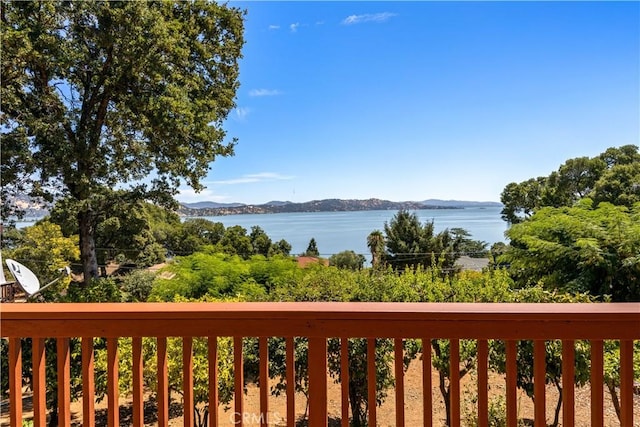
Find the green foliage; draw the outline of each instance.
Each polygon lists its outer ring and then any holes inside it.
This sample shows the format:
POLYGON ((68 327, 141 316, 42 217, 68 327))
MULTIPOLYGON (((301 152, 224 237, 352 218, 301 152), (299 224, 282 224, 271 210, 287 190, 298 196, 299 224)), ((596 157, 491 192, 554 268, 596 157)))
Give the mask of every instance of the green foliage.
POLYGON ((607 202, 617 205, 631 207, 640 200, 640 152, 636 145, 626 145, 618 148, 612 147, 594 158, 582 157, 568 160, 547 177, 532 178, 520 183, 508 183, 501 195, 501 200, 504 205, 502 212, 503 219, 514 225, 528 218, 540 208, 569 206, 586 197, 594 199, 596 203, 607 202))
POLYGON ((106 190, 124 185, 139 199, 150 199, 173 204, 172 196, 182 181, 197 190, 203 188, 200 182, 216 157, 233 155, 234 140, 227 142, 223 122, 235 105, 234 99, 238 85, 238 65, 243 44, 243 11, 217 2, 67 2, 50 0, 35 2, 2 2, 3 54, 1 58, 3 77, 1 92, 3 114, 0 119, 3 141, 1 198, 4 206, 17 195, 43 196, 50 201, 61 194, 77 202, 79 231, 85 280, 98 275, 94 236, 106 190))
MULTIPOLYGON (((137 194, 121 190, 106 190, 101 194, 92 195, 93 204, 100 211, 94 216, 95 240, 98 262, 104 264, 116 260, 120 263, 134 263, 141 266, 148 266, 165 261, 165 251, 161 243, 157 241, 151 229, 151 220, 148 215, 148 207, 150 203, 139 200, 137 194)), ((82 205, 70 197, 57 203, 50 215, 52 219, 58 223, 65 224, 65 228, 70 232, 78 229, 78 215, 82 205)))
POLYGON ((236 255, 230 255, 218 253, 209 254, 200 252, 186 257, 178 257, 163 270, 163 274, 157 279, 148 299, 158 301, 172 301, 176 295, 188 298, 200 298, 206 295, 213 297, 221 297, 241 295, 245 298, 260 300, 265 299, 268 291, 276 286, 281 286, 297 281, 300 270, 296 263, 290 258, 278 256, 267 258, 263 256, 254 256, 248 259, 244 259, 236 255))
POLYGON ((573 207, 540 209, 527 221, 512 226, 506 233, 512 243, 500 260, 510 263, 511 274, 522 287, 542 283, 547 289, 560 289, 570 292, 589 292, 594 295, 611 295, 614 301, 640 301, 640 202, 630 210, 625 207, 602 203, 595 208, 588 198, 573 207))
POLYGON ((171 253, 182 255, 189 255, 199 251, 203 250, 206 245, 215 245, 219 243, 225 231, 224 225, 219 222, 213 222, 203 218, 189 218, 182 223, 176 224, 168 234, 167 247, 171 253))
POLYGON ((484 258, 488 256, 489 252, 486 247, 487 247, 488 243, 481 241, 471 239, 468 231, 462 228, 452 228, 450 232, 456 245, 457 251, 461 254, 474 258, 484 258))
MULTIPOLYGON (((77 236, 63 237, 60 227, 48 221, 44 220, 24 229, 21 233, 19 245, 12 249, 4 251, 3 258, 13 258, 31 269, 43 285, 59 277, 58 269, 68 266, 79 258, 78 241, 77 236)), ((57 293, 69 284, 69 278, 64 278, 55 286, 55 290, 46 291, 48 297, 52 292, 57 293)))
POLYGON ((316 257, 320 256, 320 255, 315 238, 311 238, 307 248, 305 252, 304 251, 303 256, 316 257))
POLYGON ((248 230, 238 225, 235 226, 227 227, 218 245, 220 251, 229 254, 235 254, 247 260, 254 252, 254 249, 252 245, 251 238, 246 234, 248 230))
POLYGON ((115 279, 108 276, 108 278, 97 278, 92 280, 88 283, 82 284, 75 282, 69 287, 67 295, 59 297, 60 302, 123 302, 123 295, 115 279))
POLYGON ((420 224, 417 214, 401 209, 389 222, 384 224, 386 250, 385 261, 395 269, 402 270, 406 268, 414 268, 419 265, 435 267, 436 264, 446 270, 453 270, 456 259, 460 257, 460 247, 462 240, 460 232, 466 233, 462 228, 455 234, 447 230, 434 235, 434 225, 433 221, 420 224))
POLYGON ((123 301, 128 302, 144 302, 148 300, 154 285, 156 274, 145 270, 135 270, 119 278, 120 283, 119 288, 122 294, 123 301))
POLYGON ((362 269, 365 261, 365 257, 360 254, 356 254, 353 250, 348 250, 332 255, 329 259, 329 265, 335 266, 339 268, 346 269, 357 270, 362 269))

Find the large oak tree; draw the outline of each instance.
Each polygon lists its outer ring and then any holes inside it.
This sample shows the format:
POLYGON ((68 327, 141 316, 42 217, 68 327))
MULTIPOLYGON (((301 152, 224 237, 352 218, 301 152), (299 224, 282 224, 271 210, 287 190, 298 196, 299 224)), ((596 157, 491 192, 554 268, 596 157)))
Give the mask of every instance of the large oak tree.
MULTIPOLYGON (((238 86, 238 62, 243 44, 243 10, 208 1, 45 1, 21 2, 1 1, 2 46, 1 70, 2 194, 3 205, 18 195, 40 196, 50 200, 60 197, 69 197, 76 201, 82 259, 85 279, 95 277, 98 272, 94 236, 102 203, 113 188, 126 189, 139 198, 171 200, 182 180, 195 189, 202 189, 201 181, 215 157, 232 155, 235 139, 228 140, 222 124, 235 105, 234 99, 238 86)), ((11 206, 4 205, 2 212, 5 217, 11 213, 11 206)))

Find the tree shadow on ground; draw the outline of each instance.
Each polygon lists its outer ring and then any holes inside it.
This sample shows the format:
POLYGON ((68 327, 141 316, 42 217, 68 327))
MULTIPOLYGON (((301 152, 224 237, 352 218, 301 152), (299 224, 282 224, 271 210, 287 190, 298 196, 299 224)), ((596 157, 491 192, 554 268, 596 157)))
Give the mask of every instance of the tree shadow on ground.
MULTIPOLYGON (((341 425, 341 418, 335 417, 329 417, 328 420, 328 427, 340 427, 341 425)), ((296 427, 308 427, 309 423, 307 418, 301 418, 296 421, 296 427)))
MULTIPOLYGON (((152 400, 150 401, 145 401, 143 405, 144 421, 145 424, 155 423, 158 421, 157 414, 157 403, 152 400)), ((119 414, 120 426, 133 426, 133 404, 129 404, 127 405, 120 405, 119 410, 119 414)), ((177 402, 170 402, 169 409, 169 419, 177 418, 183 415, 183 409, 181 404, 177 402)), ((96 410, 96 426, 106 426, 108 423, 108 409, 96 410)))

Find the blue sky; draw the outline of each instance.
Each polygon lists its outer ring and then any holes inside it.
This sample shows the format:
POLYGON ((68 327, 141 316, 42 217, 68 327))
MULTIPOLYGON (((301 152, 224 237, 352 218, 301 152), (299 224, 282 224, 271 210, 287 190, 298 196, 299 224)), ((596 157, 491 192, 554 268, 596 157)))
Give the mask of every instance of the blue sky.
POLYGON ((204 183, 208 189, 198 194, 185 188, 177 198, 182 202, 204 201, 262 203, 272 200, 306 201, 327 198, 364 199, 374 197, 396 201, 434 198, 497 201, 506 184, 548 174, 569 158, 597 155, 609 147, 640 143, 640 2, 239 2, 230 5, 247 9, 237 106, 225 124, 228 135, 239 140, 233 157, 217 159, 204 183))

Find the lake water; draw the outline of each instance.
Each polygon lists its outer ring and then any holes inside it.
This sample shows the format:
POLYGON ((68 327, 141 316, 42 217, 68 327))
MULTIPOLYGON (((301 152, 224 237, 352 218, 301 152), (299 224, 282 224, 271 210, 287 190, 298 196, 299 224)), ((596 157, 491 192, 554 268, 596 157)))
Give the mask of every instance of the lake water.
MULTIPOLYGON (((285 238, 292 246, 291 254, 298 254, 305 251, 311 238, 315 238, 319 252, 324 257, 346 250, 352 250, 366 256, 370 253, 366 243, 367 236, 376 229, 384 231, 384 225, 398 212, 393 210, 377 211, 333 212, 253 214, 202 217, 211 221, 224 223, 225 227, 239 225, 250 231, 251 226, 259 225, 274 242, 285 238)), ((474 240, 480 240, 492 244, 498 242, 506 242, 504 234, 508 226, 500 217, 501 207, 475 208, 459 209, 430 209, 414 211, 422 223, 433 220, 436 232, 457 227, 466 229, 474 240)))
MULTIPOLYGON (((351 250, 364 255, 369 259, 371 255, 366 244, 367 236, 376 229, 383 231, 385 222, 389 221, 398 212, 394 210, 376 211, 332 212, 261 214, 252 214, 203 217, 211 221, 224 223, 225 227, 239 225, 250 231, 251 227, 257 225, 263 229, 274 242, 285 238, 292 246, 291 254, 298 254, 305 251, 311 238, 315 238, 321 256, 327 257, 345 250, 351 250)), ((492 244, 496 242, 506 242, 504 234, 508 226, 500 217, 501 207, 474 208, 459 209, 430 209, 414 211, 422 223, 433 220, 436 232, 457 227, 466 229, 474 240, 480 240, 492 244)), ((16 223, 18 228, 33 225, 30 221, 16 223)))

